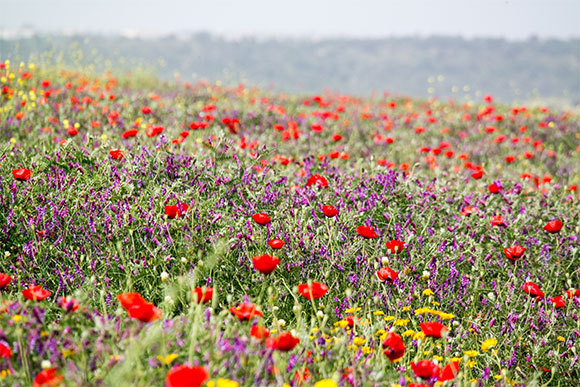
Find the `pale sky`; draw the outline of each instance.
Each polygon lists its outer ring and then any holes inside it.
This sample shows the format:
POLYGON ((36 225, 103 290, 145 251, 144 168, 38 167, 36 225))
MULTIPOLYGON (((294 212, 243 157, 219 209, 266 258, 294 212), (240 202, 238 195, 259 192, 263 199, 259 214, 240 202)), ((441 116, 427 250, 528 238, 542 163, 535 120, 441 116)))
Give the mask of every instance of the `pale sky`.
POLYGON ((533 35, 543 38, 561 38, 580 37, 580 0, 383 0, 289 0, 285 1, 267 0, 24 0, 0 0, 0 33, 19 29, 24 26, 32 26, 39 31, 62 32, 123 33, 138 31, 147 35, 206 31, 234 38, 239 36, 278 37, 369 37, 449 35, 467 37, 500 37, 508 39, 524 39, 533 35))

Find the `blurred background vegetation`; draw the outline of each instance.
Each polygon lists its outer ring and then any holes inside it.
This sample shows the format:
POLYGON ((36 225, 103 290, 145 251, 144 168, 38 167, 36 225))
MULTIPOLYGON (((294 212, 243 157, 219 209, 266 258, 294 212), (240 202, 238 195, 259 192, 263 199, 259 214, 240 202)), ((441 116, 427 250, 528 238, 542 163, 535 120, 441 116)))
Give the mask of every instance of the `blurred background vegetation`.
POLYGON ((179 79, 184 82, 193 82, 200 79, 235 84, 240 82, 292 93, 316 93, 328 90, 361 95, 368 95, 375 92, 382 96, 384 92, 421 97, 437 96, 442 99, 453 98, 460 101, 480 100, 483 94, 492 94, 499 101, 514 103, 543 103, 568 107, 580 105, 580 39, 563 40, 530 38, 522 41, 510 41, 502 39, 446 37, 415 38, 411 37, 372 39, 339 38, 314 40, 294 38, 245 38, 234 40, 206 33, 198 33, 189 35, 142 38, 108 35, 34 35, 0 39, 0 58, 16 60, 34 60, 61 66, 92 66, 96 72, 114 68, 125 72, 148 71, 164 79, 179 79))

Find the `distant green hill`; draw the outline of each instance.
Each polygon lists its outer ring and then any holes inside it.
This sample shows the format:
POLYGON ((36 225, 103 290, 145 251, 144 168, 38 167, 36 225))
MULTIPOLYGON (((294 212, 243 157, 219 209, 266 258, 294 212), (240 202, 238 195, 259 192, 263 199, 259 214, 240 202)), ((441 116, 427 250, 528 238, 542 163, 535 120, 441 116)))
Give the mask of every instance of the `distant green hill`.
POLYGON ((161 77, 172 78, 177 72, 185 82, 195 79, 220 80, 228 83, 243 82, 293 92, 318 92, 326 88, 346 93, 366 94, 387 92, 419 96, 437 95, 441 98, 478 99, 488 93, 505 102, 538 100, 580 105, 580 40, 531 40, 514 42, 497 39, 482 39, 468 40, 453 37, 362 39, 329 39, 314 41, 293 39, 279 40, 261 40, 246 38, 234 41, 207 34, 197 34, 185 38, 172 36, 150 39, 135 39, 113 36, 38 36, 13 40, 0 40, 0 57, 27 59, 45 51, 62 52, 62 60, 67 64, 94 63, 98 69, 113 66, 125 70, 134 69, 138 63, 155 70, 161 77))

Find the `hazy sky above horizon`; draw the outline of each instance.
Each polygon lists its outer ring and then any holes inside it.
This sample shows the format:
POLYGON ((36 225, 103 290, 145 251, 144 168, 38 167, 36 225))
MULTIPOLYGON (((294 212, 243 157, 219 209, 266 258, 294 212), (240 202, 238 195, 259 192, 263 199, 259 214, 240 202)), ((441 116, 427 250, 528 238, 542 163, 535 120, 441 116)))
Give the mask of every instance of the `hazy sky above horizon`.
POLYGON ((401 0, 397 1, 363 0, 295 0, 291 1, 259 0, 209 0, 203 1, 169 0, 0 0, 0 33, 27 27, 46 32, 132 33, 136 31, 149 35, 206 31, 234 38, 238 36, 279 37, 368 37, 449 35, 467 37, 499 37, 509 39, 524 39, 534 35, 543 38, 561 38, 580 37, 580 0, 401 0))

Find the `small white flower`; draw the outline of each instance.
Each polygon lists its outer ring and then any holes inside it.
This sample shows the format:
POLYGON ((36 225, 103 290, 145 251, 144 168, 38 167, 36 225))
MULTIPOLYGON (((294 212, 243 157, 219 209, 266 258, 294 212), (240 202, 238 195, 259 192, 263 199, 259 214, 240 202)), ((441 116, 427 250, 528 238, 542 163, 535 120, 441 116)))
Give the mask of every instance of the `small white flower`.
POLYGON ((187 263, 187 259, 185 257, 181 257, 181 262, 183 263, 187 263))
POLYGON ((164 282, 168 280, 169 276, 169 274, 167 272, 163 271, 160 275, 162 281, 164 282))
POLYGON ((286 321, 282 319, 278 320, 278 326, 280 327, 284 327, 286 325, 286 321))
POLYGON ((317 317, 319 318, 323 318, 324 316, 324 312, 320 310, 318 311, 317 312, 317 317))
POLYGON ((41 363, 42 370, 43 369, 48 369, 52 368, 51 363, 49 360, 43 360, 41 363))

